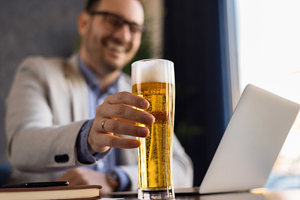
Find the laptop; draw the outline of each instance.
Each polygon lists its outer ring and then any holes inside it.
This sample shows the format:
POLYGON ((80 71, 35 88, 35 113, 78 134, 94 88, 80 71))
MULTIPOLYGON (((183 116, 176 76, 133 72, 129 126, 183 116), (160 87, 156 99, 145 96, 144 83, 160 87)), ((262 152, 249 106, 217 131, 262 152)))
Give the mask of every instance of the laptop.
MULTIPOLYGON (((270 173, 279 153, 300 109, 300 105, 269 92, 249 83, 245 88, 235 109, 228 125, 213 158, 202 182, 200 187, 190 188, 175 188, 175 194, 180 194, 195 193, 206 194, 250 191, 251 189, 264 187, 270 173)), ((131 191, 127 192, 116 192, 111 195, 123 195, 137 193, 136 191, 131 191)))

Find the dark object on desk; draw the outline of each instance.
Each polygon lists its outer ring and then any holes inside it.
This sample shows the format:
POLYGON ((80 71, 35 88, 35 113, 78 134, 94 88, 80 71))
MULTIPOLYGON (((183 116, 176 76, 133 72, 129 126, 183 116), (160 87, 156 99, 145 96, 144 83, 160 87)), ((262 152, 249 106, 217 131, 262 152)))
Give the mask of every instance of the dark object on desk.
POLYGON ((0 189, 3 185, 7 184, 7 183, 9 179, 11 169, 11 165, 7 162, 0 162, 0 189))
POLYGON ((2 188, 24 188, 47 187, 65 186, 66 186, 70 185, 68 181, 54 181, 52 182, 33 182, 17 184, 13 184, 3 185, 2 188))
POLYGON ((63 186, 51 187, 47 187, 15 188, 6 188, 0 189, 0 199, 11 200, 9 199, 20 200, 28 199, 33 200, 60 199, 71 200, 71 199, 75 200, 84 199, 88 200, 93 199, 99 199, 101 198, 100 193, 100 189, 103 187, 99 185, 85 185, 81 186, 63 186))

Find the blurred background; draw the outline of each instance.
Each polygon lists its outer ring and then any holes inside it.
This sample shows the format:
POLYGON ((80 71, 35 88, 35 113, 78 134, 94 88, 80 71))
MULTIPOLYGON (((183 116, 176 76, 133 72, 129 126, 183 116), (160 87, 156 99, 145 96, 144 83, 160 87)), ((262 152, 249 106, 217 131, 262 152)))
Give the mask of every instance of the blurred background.
MULTIPOLYGON (((239 98, 240 94, 249 82, 284 97, 300 103, 300 59, 300 28, 297 24, 300 17, 298 0, 165 0, 146 0, 146 21, 147 31, 144 35, 140 50, 134 60, 149 58, 164 58, 173 61, 175 65, 176 95, 175 132, 187 152, 193 161, 195 170, 194 179, 195 187, 200 184, 208 167, 239 98)), ((77 49, 79 41, 76 26, 76 18, 84 6, 84 0, 30 0, 26 1, 18 0, 9 1, 0 1, 0 153, 0 163, 7 163, 5 130, 4 125, 5 103, 16 68, 23 59, 31 55, 54 56, 69 56, 77 49)), ((281 154, 281 164, 276 165, 278 170, 286 174, 299 175, 299 122, 293 127, 281 154)), ((130 64, 123 70, 130 75, 130 64)))

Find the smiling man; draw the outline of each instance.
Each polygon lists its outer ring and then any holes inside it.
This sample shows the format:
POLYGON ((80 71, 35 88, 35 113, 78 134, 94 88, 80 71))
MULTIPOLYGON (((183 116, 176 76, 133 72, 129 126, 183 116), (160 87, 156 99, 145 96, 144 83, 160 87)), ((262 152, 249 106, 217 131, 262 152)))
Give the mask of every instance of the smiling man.
MULTIPOLYGON (((99 184, 103 186, 102 194, 113 191, 132 190, 137 190, 137 154, 136 149, 141 144, 135 137, 146 137, 150 134, 147 128, 134 125, 137 122, 150 125, 154 123, 155 119, 152 115, 132 107, 146 109, 149 105, 148 101, 131 93, 130 77, 122 72, 123 67, 130 62, 140 46, 142 33, 144 29, 144 11, 142 2, 138 0, 89 0, 85 9, 78 18, 78 31, 81 37, 81 43, 80 50, 68 59, 60 58, 31 57, 22 62, 18 69, 7 100, 6 131, 8 142, 8 153, 10 161, 14 168, 11 177, 11 182, 47 181, 54 180, 67 180, 73 185, 99 184)), ((193 175, 192 163, 175 136, 174 139, 173 158, 174 187, 192 187, 193 175)))
POLYGON ((99 1, 97 7, 95 6, 89 8, 79 16, 78 25, 79 32, 82 38, 82 44, 80 50, 80 55, 82 59, 100 78, 104 79, 105 85, 101 86, 104 88, 111 84, 116 80, 124 66, 130 61, 131 61, 140 46, 144 20, 144 12, 140 1, 131 1, 130 3, 127 1, 99 1))

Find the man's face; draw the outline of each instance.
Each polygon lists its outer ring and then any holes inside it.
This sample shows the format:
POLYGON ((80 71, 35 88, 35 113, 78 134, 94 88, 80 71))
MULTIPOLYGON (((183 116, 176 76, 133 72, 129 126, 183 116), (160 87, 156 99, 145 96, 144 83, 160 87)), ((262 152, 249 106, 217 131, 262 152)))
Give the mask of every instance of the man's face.
MULTIPOLYGON (((108 17, 104 15, 99 15, 89 15, 86 17, 87 21, 87 25, 85 30, 80 32, 82 38, 81 55, 86 63, 96 71, 105 70, 105 73, 117 70, 121 70, 135 55, 140 45, 141 39, 141 33, 132 33, 128 24, 125 24, 116 31, 112 31, 107 28, 108 17)), ((139 25, 143 25, 144 19, 144 12, 141 3, 136 0, 101 0, 99 4, 93 11, 109 13, 122 18, 127 22, 133 23, 139 25)))

